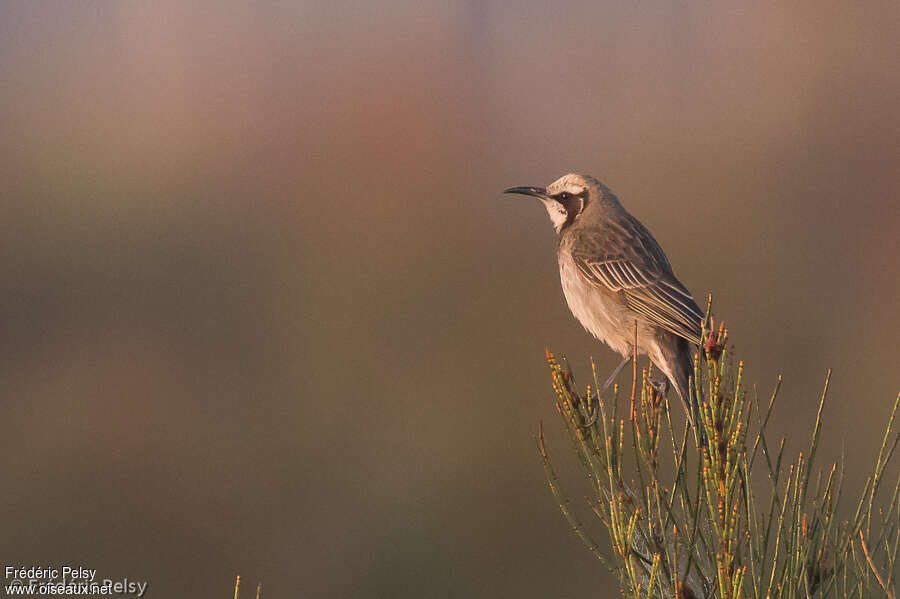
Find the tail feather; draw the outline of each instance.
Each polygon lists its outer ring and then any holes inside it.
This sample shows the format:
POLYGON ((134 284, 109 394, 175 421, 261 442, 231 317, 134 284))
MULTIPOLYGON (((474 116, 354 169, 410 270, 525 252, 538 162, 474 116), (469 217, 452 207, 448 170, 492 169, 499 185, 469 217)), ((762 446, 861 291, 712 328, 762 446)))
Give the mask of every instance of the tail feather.
POLYGON ((670 381, 681 401, 687 418, 695 428, 699 422, 699 407, 695 393, 692 388, 693 372, 692 364, 688 360, 687 364, 679 364, 679 367, 675 370, 674 375, 670 381))

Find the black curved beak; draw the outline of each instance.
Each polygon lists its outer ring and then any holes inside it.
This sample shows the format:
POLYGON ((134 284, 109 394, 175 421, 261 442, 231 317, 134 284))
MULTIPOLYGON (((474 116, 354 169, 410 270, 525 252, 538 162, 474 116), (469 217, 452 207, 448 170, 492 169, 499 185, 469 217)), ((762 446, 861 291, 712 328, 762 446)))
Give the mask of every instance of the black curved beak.
POLYGON ((512 187, 504 190, 504 193, 526 195, 541 198, 547 198, 547 191, 545 188, 524 186, 522 187, 512 187))

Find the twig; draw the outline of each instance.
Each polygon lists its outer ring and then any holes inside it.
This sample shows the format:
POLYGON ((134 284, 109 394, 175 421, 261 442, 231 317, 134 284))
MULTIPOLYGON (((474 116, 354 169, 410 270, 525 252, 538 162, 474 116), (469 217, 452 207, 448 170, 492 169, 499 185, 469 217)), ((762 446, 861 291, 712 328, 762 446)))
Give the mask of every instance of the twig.
POLYGON ((569 507, 569 500, 562 492, 559 486, 559 479, 552 467, 544 442, 542 421, 539 421, 539 429, 536 441, 541 458, 543 463, 548 484, 554 496, 557 500, 562 514, 585 545, 602 564, 610 566, 608 558, 603 554, 597 542, 592 539, 585 529, 583 525, 569 507))
POLYGON ((635 319, 633 353, 632 361, 633 365, 633 373, 632 388, 630 402, 630 418, 631 422, 635 422, 635 410, 634 406, 637 381, 637 353, 638 331, 638 324, 635 319))
POLYGON ((861 546, 867 562, 877 580, 889 599, 896 599, 896 597, 892 590, 888 588, 881 574, 872 560, 865 542, 862 530, 860 529, 859 534, 861 546))

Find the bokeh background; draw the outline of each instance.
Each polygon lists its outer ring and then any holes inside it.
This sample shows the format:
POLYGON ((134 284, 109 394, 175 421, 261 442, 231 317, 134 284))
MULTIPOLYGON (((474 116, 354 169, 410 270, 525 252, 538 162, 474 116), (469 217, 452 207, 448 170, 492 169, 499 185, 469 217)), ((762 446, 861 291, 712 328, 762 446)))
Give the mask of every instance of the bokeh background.
POLYGON ((550 223, 537 203, 499 193, 508 185, 544 185, 567 171, 595 173, 654 233, 696 297, 712 291, 752 382, 767 396, 779 372, 785 375, 783 400, 772 430, 787 437, 789 452, 802 450, 826 368, 836 369, 824 432, 827 458, 846 450, 850 485, 859 484, 898 387, 900 178, 900 9, 896 2, 705 3, 337 2, 11 2, 0 3, 0 347, 3 564, 71 564, 97 568, 101 577, 150 580, 149 597, 227 597, 237 572, 269 597, 613 597, 610 580, 564 523, 545 485, 532 438, 540 418, 572 496, 584 493, 553 403, 542 351, 550 345, 583 373, 590 354, 607 369, 618 360, 586 334, 569 314, 559 289, 550 223))

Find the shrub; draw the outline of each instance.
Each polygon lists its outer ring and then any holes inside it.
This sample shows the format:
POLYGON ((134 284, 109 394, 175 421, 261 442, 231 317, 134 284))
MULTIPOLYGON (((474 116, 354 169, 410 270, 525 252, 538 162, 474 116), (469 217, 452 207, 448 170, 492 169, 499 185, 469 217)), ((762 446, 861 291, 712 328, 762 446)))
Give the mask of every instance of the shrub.
POLYGON ((590 507, 605 528, 610 542, 602 548, 572 508, 550 461, 541 428, 536 439, 549 485, 565 518, 590 551, 616 574, 623 596, 635 599, 656 597, 722 599, 749 597, 755 599, 895 596, 895 568, 900 537, 900 475, 896 476, 889 499, 880 502, 889 463, 900 436, 893 428, 900 395, 895 399, 872 471, 846 518, 838 516, 843 494, 843 459, 822 471, 814 467, 830 372, 814 418, 808 452, 787 458, 783 439, 774 447, 765 433, 782 383, 780 378, 766 404, 742 388, 743 363, 732 360, 724 326, 701 337, 708 340, 695 357, 693 388, 701 410, 696 432, 676 408, 674 418, 666 398, 651 381, 650 368, 638 370, 635 358, 628 404, 620 406, 619 389, 614 387, 611 400, 598 396, 597 370, 593 367, 593 382, 579 394, 570 368, 547 351, 557 406, 591 486, 590 507))

